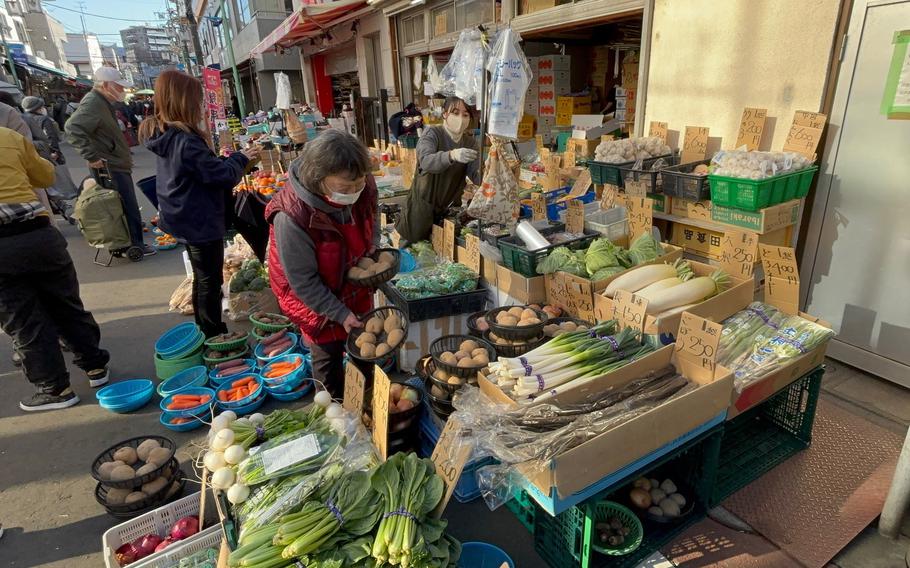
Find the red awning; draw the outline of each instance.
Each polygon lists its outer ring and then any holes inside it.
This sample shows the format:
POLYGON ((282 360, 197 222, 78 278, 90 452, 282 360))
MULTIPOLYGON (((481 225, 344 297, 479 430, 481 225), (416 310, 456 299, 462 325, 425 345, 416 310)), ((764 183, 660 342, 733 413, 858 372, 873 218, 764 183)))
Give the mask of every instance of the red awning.
POLYGON ((307 38, 318 34, 332 26, 335 21, 354 10, 367 4, 366 0, 337 0, 318 4, 307 4, 284 21, 263 40, 250 51, 253 56, 262 54, 274 48, 289 48, 299 44, 307 38))

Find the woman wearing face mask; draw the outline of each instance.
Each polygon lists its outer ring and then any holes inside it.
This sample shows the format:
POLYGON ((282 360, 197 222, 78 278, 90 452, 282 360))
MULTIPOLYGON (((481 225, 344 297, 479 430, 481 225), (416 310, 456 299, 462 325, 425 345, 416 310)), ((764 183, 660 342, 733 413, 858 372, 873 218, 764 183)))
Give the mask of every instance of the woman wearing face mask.
POLYGON ((154 87, 159 100, 155 115, 142 121, 139 134, 146 147, 156 155, 156 190, 159 207, 159 227, 185 245, 193 271, 192 302, 196 321, 207 338, 228 331, 222 320, 221 293, 224 238, 233 208, 228 206, 233 188, 241 179, 248 162, 259 154, 257 149, 234 153, 225 158, 218 157, 211 148, 202 110, 203 88, 199 80, 176 70, 166 70, 157 79, 154 87))
POLYGON ((444 122, 442 126, 432 126, 425 129, 417 144, 417 169, 405 209, 400 217, 396 228, 403 239, 410 243, 429 239, 434 222, 438 221, 450 206, 459 203, 466 184, 466 176, 475 184, 480 184, 480 157, 474 137, 466 133, 474 116, 463 100, 456 97, 448 97, 444 105, 444 122))
MULTIPOLYGON (((288 186, 276 194, 266 209, 266 218, 272 226, 268 258, 271 285, 282 311, 298 326, 311 353, 314 378, 325 386, 333 396, 342 393, 344 380, 343 357, 345 339, 351 329, 363 326, 357 317, 372 308, 372 290, 351 285, 345 278, 347 271, 362 257, 373 251, 379 242, 378 196, 368 151, 356 138, 337 130, 328 130, 306 144, 300 156, 290 165, 288 186)), ((365 365, 360 368, 369 377, 369 367, 365 365)))

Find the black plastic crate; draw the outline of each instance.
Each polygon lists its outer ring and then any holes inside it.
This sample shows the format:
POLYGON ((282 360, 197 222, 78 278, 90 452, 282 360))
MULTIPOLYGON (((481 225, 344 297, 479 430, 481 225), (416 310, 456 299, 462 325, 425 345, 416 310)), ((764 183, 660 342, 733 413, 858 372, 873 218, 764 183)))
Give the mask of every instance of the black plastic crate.
POLYGON ((789 386, 757 406, 725 423, 720 453, 717 476, 711 499, 711 507, 715 506, 731 495, 754 481, 775 467, 811 445, 811 436, 824 368, 819 367, 795 381, 789 386))
POLYGON ((667 195, 694 201, 701 201, 710 199, 710 187, 707 175, 696 175, 691 172, 699 165, 709 165, 711 160, 702 160, 694 162, 680 164, 661 170, 662 192, 667 195))
MULTIPOLYGON (((499 238, 498 244, 503 260, 503 266, 528 278, 539 276, 537 272, 537 265, 554 249, 561 246, 574 250, 585 248, 596 238, 600 236, 599 232, 585 229, 585 235, 532 251, 528 251, 523 241, 518 236, 499 238)), ((564 224, 560 223, 539 231, 544 237, 565 229, 564 224)))
MULTIPOLYGON (((630 168, 634 165, 636 161, 632 161, 620 163, 610 163, 594 161, 588 161, 587 165, 592 177, 592 182, 596 184, 610 184, 623 187, 623 173, 620 168, 630 168)), ((643 160, 642 169, 649 170, 652 164, 659 159, 669 159, 673 157, 672 153, 643 160)))
POLYGON ((674 155, 664 157, 643 161, 643 165, 639 168, 635 168, 633 164, 619 168, 623 181, 623 186, 627 180, 638 181, 644 181, 646 186, 646 191, 650 193, 660 193, 663 179, 661 174, 664 169, 678 164, 679 158, 674 155), (652 169, 659 160, 663 160, 663 165, 656 169, 652 169))
POLYGON ((482 287, 470 292, 459 293, 414 300, 407 300, 393 284, 386 283, 379 288, 393 306, 397 307, 404 312, 409 322, 416 322, 448 316, 475 312, 483 309, 488 299, 488 291, 482 287))

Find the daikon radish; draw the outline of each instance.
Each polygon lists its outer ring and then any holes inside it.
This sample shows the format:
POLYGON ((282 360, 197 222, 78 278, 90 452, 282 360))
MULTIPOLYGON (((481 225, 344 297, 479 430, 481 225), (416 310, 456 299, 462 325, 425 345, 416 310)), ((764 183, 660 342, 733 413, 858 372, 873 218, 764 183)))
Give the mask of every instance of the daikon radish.
POLYGON ((623 290, 634 293, 658 281, 676 277, 682 279, 692 271, 688 263, 680 259, 672 264, 655 264, 642 266, 629 271, 610 282, 603 295, 612 298, 617 290, 623 290))
POLYGON ((657 292, 650 298, 647 307, 647 314, 658 314, 680 306, 699 303, 721 292, 729 282, 729 277, 723 270, 717 270, 709 276, 705 276, 693 278, 681 284, 657 292))

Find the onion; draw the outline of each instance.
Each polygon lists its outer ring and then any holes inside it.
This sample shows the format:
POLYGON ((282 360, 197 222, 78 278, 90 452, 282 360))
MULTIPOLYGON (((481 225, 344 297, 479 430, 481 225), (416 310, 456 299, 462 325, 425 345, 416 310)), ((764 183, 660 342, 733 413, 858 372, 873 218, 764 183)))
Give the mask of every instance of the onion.
POLYGON ((233 431, 228 427, 217 432, 211 444, 212 448, 218 451, 223 451, 233 444, 235 436, 233 431))
POLYGON ((132 547, 136 554, 137 559, 143 558, 152 554, 163 539, 159 536, 155 534, 148 534, 133 541, 132 542, 132 547))
POLYGON ((326 407, 325 416, 329 419, 342 418, 344 414, 342 406, 334 402, 326 407))
POLYGON ((233 445, 224 450, 224 459, 227 464, 235 465, 241 462, 246 456, 246 452, 242 446, 238 445, 233 445))
POLYGON ((324 408, 329 406, 332 402, 332 397, 328 392, 323 390, 315 394, 314 398, 314 402, 318 405, 324 408))
POLYGON ((235 476, 234 471, 228 467, 222 467, 214 472, 211 479, 211 483, 214 488, 220 490, 226 490, 233 484, 235 476))
POLYGON ((199 532, 199 521, 197 516, 188 516, 180 519, 172 526, 169 532, 169 538, 175 540, 182 540, 194 535, 199 532))
POLYGON ((216 471, 226 465, 226 463, 223 453, 211 450, 204 455, 203 462, 205 468, 212 472, 216 471))
POLYGON ((250 490, 248 486, 240 484, 234 484, 227 490, 227 499, 233 504, 239 504, 244 502, 249 496, 250 490))
POLYGON ((343 418, 336 418, 329 421, 331 428, 337 433, 341 435, 345 435, 347 423, 343 418))
POLYGON ((261 413, 255 413, 249 416, 249 421, 255 425, 262 425, 265 420, 265 416, 261 413))

